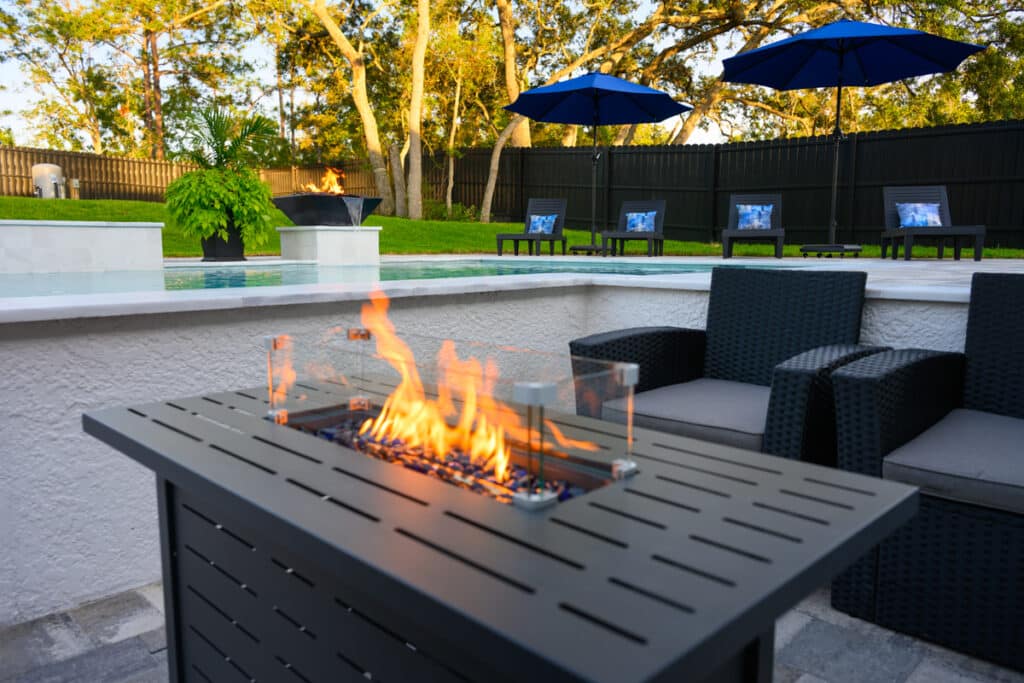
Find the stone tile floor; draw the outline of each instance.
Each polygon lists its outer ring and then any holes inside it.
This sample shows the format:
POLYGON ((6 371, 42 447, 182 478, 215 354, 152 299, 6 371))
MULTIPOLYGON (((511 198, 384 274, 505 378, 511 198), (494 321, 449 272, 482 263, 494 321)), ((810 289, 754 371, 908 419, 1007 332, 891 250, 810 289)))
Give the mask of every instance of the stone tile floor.
MULTIPOLYGON (((56 614, 0 631, 0 683, 156 683, 168 680, 161 585, 155 584, 133 591, 122 593, 65 613, 56 614)), ((777 621, 775 683, 1024 683, 1024 675, 898 634, 837 612, 830 608, 827 589, 813 594, 777 621)))

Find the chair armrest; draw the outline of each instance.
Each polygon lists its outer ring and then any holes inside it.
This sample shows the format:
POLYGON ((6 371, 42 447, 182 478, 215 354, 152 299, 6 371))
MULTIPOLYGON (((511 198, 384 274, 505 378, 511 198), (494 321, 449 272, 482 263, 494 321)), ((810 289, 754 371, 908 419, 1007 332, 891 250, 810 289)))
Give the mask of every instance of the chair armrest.
POLYGON ((668 385, 685 382, 703 376, 704 355, 706 338, 705 331, 672 327, 642 327, 597 334, 570 341, 569 345, 576 388, 577 414, 600 417, 602 401, 617 397, 593 387, 587 376, 600 371, 601 365, 589 363, 587 359, 636 363, 639 367, 639 380, 634 391, 640 392, 668 385))
POLYGON ((799 354, 777 365, 773 371, 770 399, 762 450, 770 454, 832 466, 836 465, 836 439, 834 403, 831 376, 836 369, 861 358, 887 350, 887 347, 844 344, 823 346, 799 354))
POLYGON ((916 349, 888 351, 869 356, 837 369, 832 375, 837 421, 838 468, 880 477, 884 457, 928 429, 953 409, 962 405, 964 381, 965 359, 964 354, 916 349))

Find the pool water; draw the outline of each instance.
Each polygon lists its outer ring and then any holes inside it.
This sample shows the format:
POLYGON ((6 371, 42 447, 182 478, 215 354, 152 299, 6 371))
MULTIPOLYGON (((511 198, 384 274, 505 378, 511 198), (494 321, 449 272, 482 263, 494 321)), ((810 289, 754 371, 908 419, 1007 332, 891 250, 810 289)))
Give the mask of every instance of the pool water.
POLYGON ((161 271, 135 271, 86 273, 0 274, 0 297, 15 297, 236 288, 292 285, 369 283, 381 281, 561 273, 640 275, 657 275, 706 272, 715 266, 707 264, 595 261, 523 261, 481 259, 471 260, 390 262, 377 267, 351 266, 320 266, 313 264, 266 264, 252 263, 218 266, 170 266, 161 271))

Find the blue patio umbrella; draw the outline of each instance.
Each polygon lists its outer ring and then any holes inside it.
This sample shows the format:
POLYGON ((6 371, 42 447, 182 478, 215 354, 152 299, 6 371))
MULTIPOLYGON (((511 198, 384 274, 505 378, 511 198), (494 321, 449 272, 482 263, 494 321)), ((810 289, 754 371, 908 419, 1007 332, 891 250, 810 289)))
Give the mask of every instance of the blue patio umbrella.
POLYGON ((597 126, 645 123, 656 123, 689 110, 692 108, 676 102, 667 93, 605 74, 590 73, 572 79, 522 92, 514 103, 507 105, 505 109, 541 122, 586 125, 593 125, 591 250, 596 250, 596 182, 599 157, 596 140, 597 126))
POLYGON ((835 144, 829 231, 829 246, 835 246, 839 146, 841 140, 840 107, 842 88, 846 86, 871 86, 917 76, 952 71, 966 58, 985 47, 951 40, 917 30, 846 20, 841 20, 724 60, 723 81, 764 85, 783 90, 836 86, 836 119, 834 133, 835 144))

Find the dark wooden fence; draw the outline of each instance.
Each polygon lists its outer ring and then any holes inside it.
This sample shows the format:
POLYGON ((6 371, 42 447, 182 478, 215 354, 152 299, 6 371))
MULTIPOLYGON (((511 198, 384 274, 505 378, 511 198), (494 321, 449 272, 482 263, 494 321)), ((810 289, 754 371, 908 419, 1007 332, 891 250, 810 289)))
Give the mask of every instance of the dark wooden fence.
MULTIPOLYGON (((667 201, 666 234, 673 239, 715 241, 726 220, 729 194, 741 192, 781 192, 787 240, 796 243, 824 242, 829 212, 833 144, 829 136, 737 144, 602 148, 598 169, 597 215, 599 229, 614 224, 622 200, 664 197, 667 201)), ((956 223, 988 225, 988 246, 1024 247, 1024 120, 986 124, 854 134, 844 139, 840 160, 839 241, 875 244, 883 221, 882 189, 883 185, 946 184, 953 218, 956 223)), ((167 184, 189 167, 169 162, 103 157, 90 154, 19 148, 0 148, 0 195, 32 195, 31 166, 36 163, 60 164, 67 179, 78 178, 81 198, 116 198, 161 201, 167 184)), ((568 201, 568 225, 589 228, 591 193, 591 148, 560 148, 504 149, 492 209, 494 219, 521 221, 529 197, 565 197, 568 201)), ((457 158, 453 201, 479 208, 486 184, 490 149, 463 150, 457 158)), ((320 180, 324 168, 261 170, 275 195, 289 193, 320 180)), ((443 153, 425 158, 425 195, 436 201, 444 198, 448 167, 443 153)), ((364 161, 343 162, 346 191, 357 194, 375 195, 373 175, 364 161)))
MULTIPOLYGON (((713 241, 726 221, 729 194, 743 192, 781 192, 787 241, 797 243, 824 242, 829 215, 833 144, 829 136, 738 144, 600 148, 597 200, 598 228, 614 223, 620 203, 628 199, 659 198, 667 199, 666 234, 673 239, 713 241)), ((975 125, 851 134, 842 142, 839 181, 839 241, 876 244, 883 220, 882 187, 886 185, 946 184, 954 222, 988 225, 988 246, 1024 247, 1024 120, 975 125)), ((504 149, 491 213, 496 220, 521 220, 529 197, 565 197, 568 201, 567 221, 572 227, 589 228, 591 192, 591 148, 504 149)), ((457 162, 453 201, 480 207, 487 176, 490 149, 465 150, 457 162)), ((429 193, 433 198, 443 198, 446 168, 442 154, 427 162, 429 193)))

